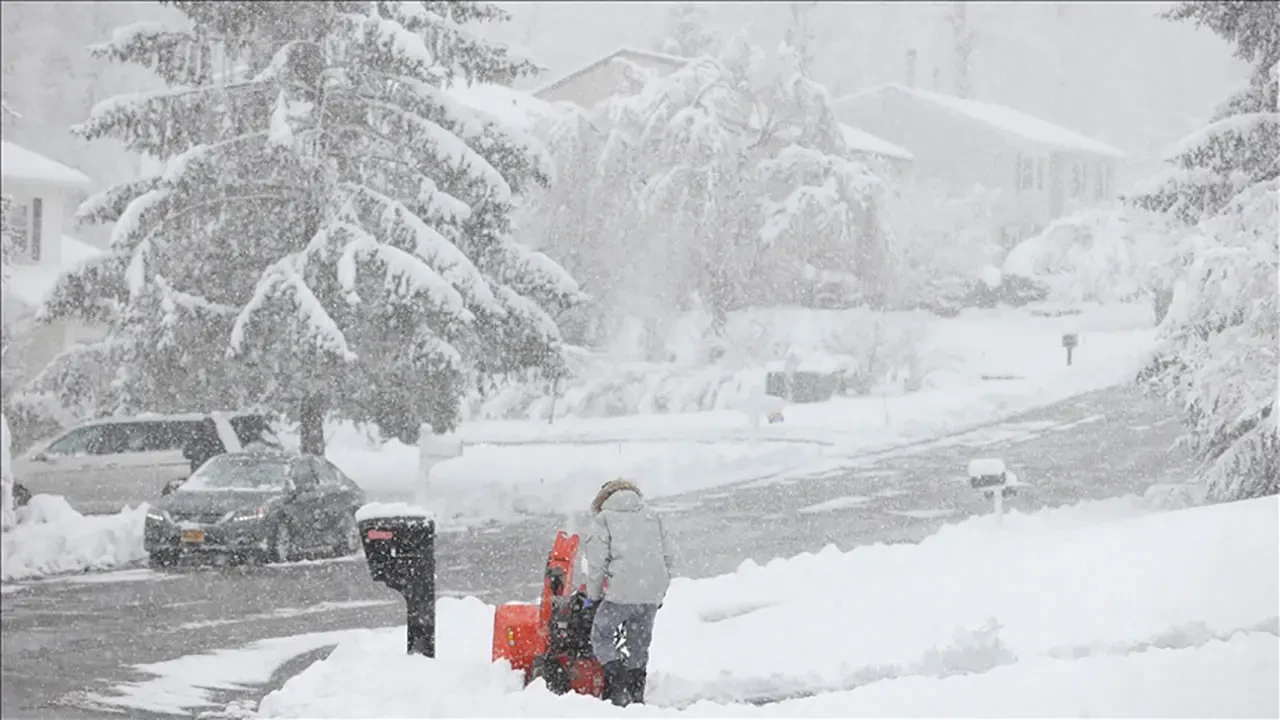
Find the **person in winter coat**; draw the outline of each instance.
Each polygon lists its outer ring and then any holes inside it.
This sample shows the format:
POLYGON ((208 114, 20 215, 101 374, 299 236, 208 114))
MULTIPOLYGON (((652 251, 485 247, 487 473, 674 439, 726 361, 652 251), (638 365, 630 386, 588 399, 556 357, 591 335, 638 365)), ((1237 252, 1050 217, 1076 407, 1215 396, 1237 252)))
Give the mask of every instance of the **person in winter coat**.
POLYGON ((218 436, 218 430, 213 420, 205 417, 198 425, 192 436, 188 438, 183 448, 184 458, 189 461, 190 473, 194 474, 206 461, 217 455, 225 453, 226 449, 218 436))
POLYGON ((583 545, 588 566, 587 603, 597 606, 591 633, 592 650, 603 666, 605 676, 604 697, 617 705, 642 702, 646 683, 648 657, 656 614, 663 601, 671 580, 673 553, 660 518, 646 507, 640 490, 631 482, 620 479, 603 484, 591 505, 592 520, 583 545), (625 654, 615 645, 614 638, 619 628, 626 628, 625 654))

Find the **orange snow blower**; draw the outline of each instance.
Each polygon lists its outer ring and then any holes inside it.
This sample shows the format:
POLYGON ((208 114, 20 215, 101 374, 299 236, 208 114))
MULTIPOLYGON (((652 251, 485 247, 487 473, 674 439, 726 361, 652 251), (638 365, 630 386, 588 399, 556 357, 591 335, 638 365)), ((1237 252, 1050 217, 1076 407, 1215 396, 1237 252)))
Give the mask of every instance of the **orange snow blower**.
POLYGON ((540 604, 512 603, 496 607, 491 655, 494 661, 502 659, 509 661, 513 669, 523 672, 526 686, 539 676, 544 679, 549 690, 558 694, 572 692, 599 697, 603 693, 604 676, 602 667, 591 650, 590 633, 596 610, 595 606, 585 607, 585 585, 574 588, 574 566, 580 543, 579 535, 559 530, 547 562, 540 604))

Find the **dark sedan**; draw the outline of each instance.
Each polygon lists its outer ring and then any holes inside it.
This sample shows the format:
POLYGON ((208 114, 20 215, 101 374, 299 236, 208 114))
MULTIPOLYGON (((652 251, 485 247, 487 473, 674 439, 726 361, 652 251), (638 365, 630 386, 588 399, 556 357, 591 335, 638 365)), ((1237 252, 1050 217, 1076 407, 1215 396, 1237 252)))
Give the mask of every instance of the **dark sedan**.
POLYGON ((354 513, 364 502, 364 492, 326 459, 312 455, 266 450, 223 454, 210 459, 176 489, 151 506, 146 519, 144 542, 153 567, 171 565, 185 554, 228 555, 235 560, 258 559, 269 562, 281 562, 318 554, 346 555, 362 550, 354 513))

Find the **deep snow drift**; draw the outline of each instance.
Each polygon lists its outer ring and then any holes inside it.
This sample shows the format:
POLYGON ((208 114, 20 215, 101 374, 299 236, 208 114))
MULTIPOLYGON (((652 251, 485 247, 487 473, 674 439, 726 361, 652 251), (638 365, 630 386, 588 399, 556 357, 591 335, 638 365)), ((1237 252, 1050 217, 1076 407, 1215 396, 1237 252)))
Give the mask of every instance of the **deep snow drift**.
POLYGON ((16 510, 17 522, 0 536, 0 549, 3 559, 0 565, 0 579, 6 581, 23 580, 61 573, 111 569, 142 560, 147 556, 142 543, 147 505, 113 514, 84 516, 73 509, 62 497, 42 494, 33 496, 27 505, 16 510))
MULTIPOLYGON (((784 716, 940 715, 1009 716, 1276 716, 1280 685, 1279 591, 1273 570, 1280 561, 1276 538, 1280 501, 1272 498, 1166 513, 1150 513, 1136 498, 1102 501, 1028 515, 1009 514, 1001 528, 988 516, 949 526, 919 545, 870 546, 843 553, 831 548, 760 566, 748 561, 733 575, 676 582, 659 616, 652 656, 649 707, 627 709, 631 715, 784 716), (776 701, 757 708, 742 701, 776 701)), ((261 701, 260 714, 275 717, 600 716, 619 712, 590 698, 552 696, 539 683, 526 690, 508 666, 488 662, 492 608, 473 598, 440 600, 438 660, 404 655, 403 628, 363 631, 342 640, 329 658, 310 667, 261 701)))

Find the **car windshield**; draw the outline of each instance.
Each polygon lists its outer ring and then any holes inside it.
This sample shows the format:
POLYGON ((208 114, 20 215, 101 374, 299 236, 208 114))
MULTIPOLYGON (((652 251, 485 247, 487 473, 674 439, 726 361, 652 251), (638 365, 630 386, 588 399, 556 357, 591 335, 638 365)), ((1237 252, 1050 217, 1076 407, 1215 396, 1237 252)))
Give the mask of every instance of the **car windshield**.
POLYGON ((255 491, 280 490, 286 487, 289 475, 290 466, 287 458, 254 456, 220 455, 208 461, 179 488, 183 492, 233 491, 255 491))

